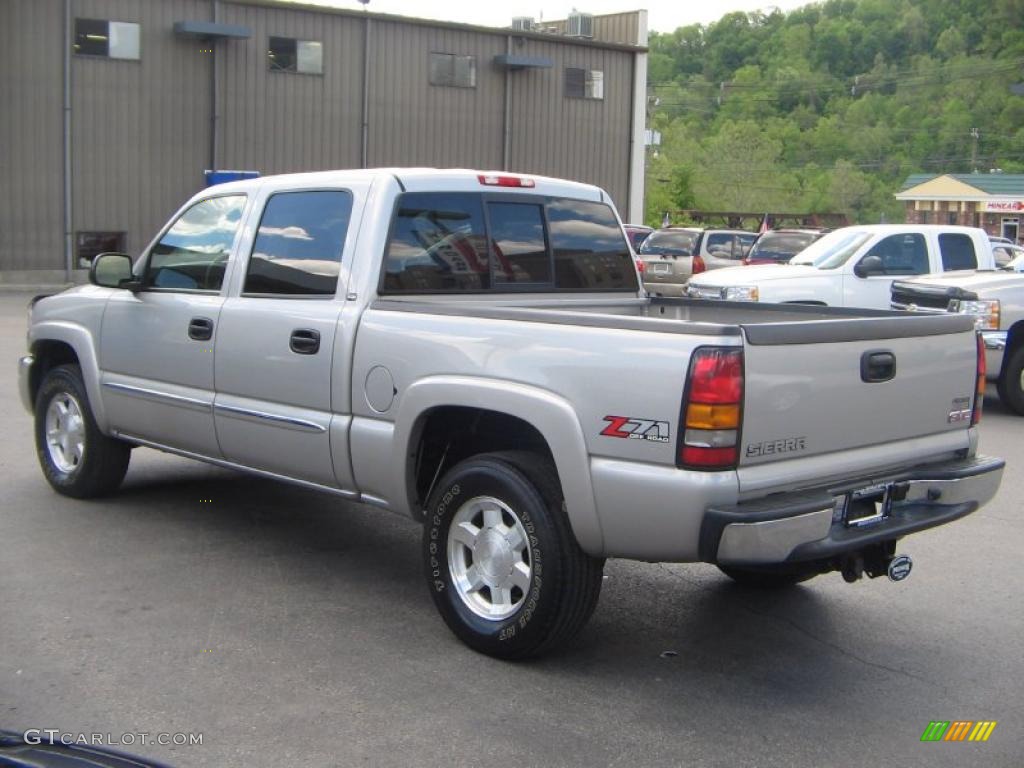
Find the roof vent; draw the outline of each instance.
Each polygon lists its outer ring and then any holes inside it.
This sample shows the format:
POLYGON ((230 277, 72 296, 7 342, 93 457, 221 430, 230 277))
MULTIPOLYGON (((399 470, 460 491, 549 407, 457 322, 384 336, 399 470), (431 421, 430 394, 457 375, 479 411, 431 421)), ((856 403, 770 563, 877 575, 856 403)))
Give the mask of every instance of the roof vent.
POLYGON ((534 26, 534 21, 533 17, 528 17, 522 16, 522 17, 513 17, 511 27, 514 31, 529 32, 533 30, 534 26))
POLYGON ((581 13, 573 11, 568 17, 566 31, 566 35, 570 37, 585 38, 593 38, 593 14, 581 13))

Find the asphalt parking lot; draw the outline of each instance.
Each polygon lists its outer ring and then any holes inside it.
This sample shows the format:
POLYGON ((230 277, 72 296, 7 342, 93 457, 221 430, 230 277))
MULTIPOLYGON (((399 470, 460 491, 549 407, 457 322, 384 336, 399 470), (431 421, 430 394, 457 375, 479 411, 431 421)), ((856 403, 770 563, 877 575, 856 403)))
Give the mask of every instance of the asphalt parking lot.
POLYGON ((991 393, 982 427, 982 451, 1009 460, 1001 491, 992 504, 964 520, 911 538, 898 549, 915 557, 914 575, 900 585, 878 580, 847 585, 834 573, 783 593, 753 593, 734 586, 711 566, 608 562, 601 603, 583 634, 561 653, 531 663, 505 664, 473 653, 454 639, 435 612, 420 574, 418 530, 410 521, 377 510, 145 450, 136 451, 122 492, 98 503, 68 500, 50 491, 37 467, 29 418, 16 396, 15 359, 23 351, 26 294, 0 294, 0 464, 6 497, 0 513, 0 729, 54 728, 69 734, 202 733, 202 745, 137 745, 130 750, 181 766, 778 765, 1020 766, 1024 755, 1024 523, 1022 519, 1024 419, 1009 414, 991 393), (987 743, 921 743, 921 734, 931 720, 996 720, 998 724, 987 743))

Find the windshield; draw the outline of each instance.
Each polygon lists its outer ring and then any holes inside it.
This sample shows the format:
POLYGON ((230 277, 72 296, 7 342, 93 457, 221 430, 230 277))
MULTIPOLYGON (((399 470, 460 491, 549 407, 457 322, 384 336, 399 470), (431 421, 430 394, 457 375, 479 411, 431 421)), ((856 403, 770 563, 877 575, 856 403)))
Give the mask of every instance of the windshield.
POLYGON ((838 230, 826 235, 809 246, 791 260, 789 264, 798 264, 811 265, 820 269, 834 269, 842 265, 866 242, 873 236, 871 232, 852 230, 838 230))
POLYGON ((748 258, 752 260, 757 259, 776 261, 786 261, 802 251, 815 241, 819 236, 813 233, 776 233, 768 232, 757 240, 750 252, 748 258))
POLYGON ((689 256, 693 253, 699 233, 695 232, 678 230, 654 232, 644 240, 639 250, 639 254, 661 254, 689 256))

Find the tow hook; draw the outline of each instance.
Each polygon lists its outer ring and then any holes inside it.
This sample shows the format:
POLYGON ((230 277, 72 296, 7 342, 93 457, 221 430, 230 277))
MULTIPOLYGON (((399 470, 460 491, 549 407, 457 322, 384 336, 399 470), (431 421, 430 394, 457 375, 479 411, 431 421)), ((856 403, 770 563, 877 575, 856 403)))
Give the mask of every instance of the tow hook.
POLYGON ((895 555, 895 542, 886 542, 846 556, 839 564, 839 568, 844 579, 847 583, 854 583, 865 575, 875 578, 885 575, 893 582, 902 581, 909 576, 913 566, 911 557, 905 554, 895 555))

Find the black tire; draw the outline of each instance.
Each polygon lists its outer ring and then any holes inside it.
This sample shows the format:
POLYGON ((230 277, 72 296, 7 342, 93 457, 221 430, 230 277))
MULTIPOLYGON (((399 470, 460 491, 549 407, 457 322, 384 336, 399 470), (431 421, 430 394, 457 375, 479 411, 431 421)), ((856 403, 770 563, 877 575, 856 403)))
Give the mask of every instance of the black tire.
MULTIPOLYGON (((423 539, 425 572, 432 598, 444 621, 457 637, 474 650, 498 658, 511 660, 540 655, 571 639, 583 627, 595 608, 600 593, 604 560, 587 555, 579 548, 569 524, 557 475, 551 464, 533 453, 511 451, 483 454, 466 459, 446 473, 430 497, 423 539), (482 497, 494 498, 504 504, 503 521, 513 514, 527 535, 528 546, 520 557, 531 569, 527 590, 512 591, 507 607, 515 612, 500 618, 485 617, 470 605, 452 576, 449 559, 449 535, 454 517, 468 514, 475 507, 470 503, 482 497)), ((495 596, 488 586, 477 591, 482 601, 485 588, 492 602, 495 596)), ((467 564, 474 559, 475 553, 462 556, 467 564)))
POLYGON ((1021 381, 1024 374, 1024 344, 1018 344, 1004 363, 998 381, 997 388, 1000 398, 1006 406, 1017 414, 1024 416, 1024 382, 1021 381))
POLYGON ((819 575, 819 571, 786 571, 747 569, 718 565, 719 570, 739 585, 746 587, 760 589, 779 589, 789 587, 809 580, 819 575))
POLYGON ((127 443, 102 435, 93 416, 79 365, 56 366, 45 375, 35 400, 35 431, 37 454, 44 476, 52 487, 60 494, 82 499, 105 495, 117 489, 124 477, 130 460, 131 448, 127 443), (52 403, 59 398, 72 399, 81 416, 82 449, 78 463, 64 467, 59 466, 47 444, 46 425, 47 413, 52 403))

